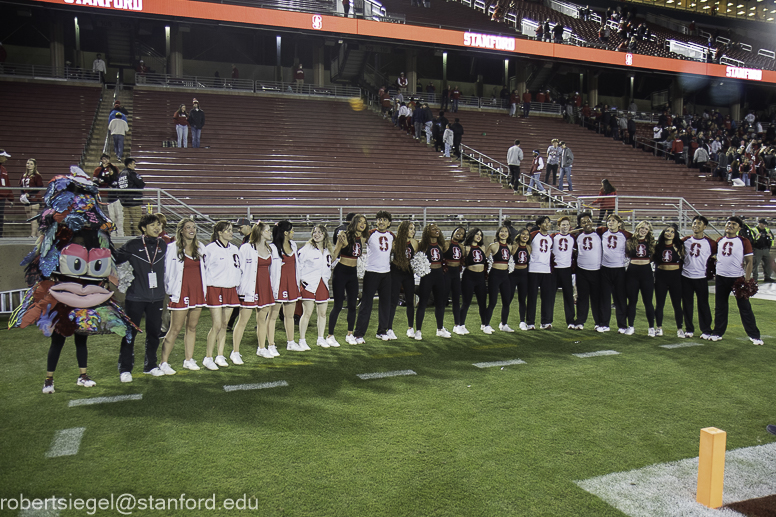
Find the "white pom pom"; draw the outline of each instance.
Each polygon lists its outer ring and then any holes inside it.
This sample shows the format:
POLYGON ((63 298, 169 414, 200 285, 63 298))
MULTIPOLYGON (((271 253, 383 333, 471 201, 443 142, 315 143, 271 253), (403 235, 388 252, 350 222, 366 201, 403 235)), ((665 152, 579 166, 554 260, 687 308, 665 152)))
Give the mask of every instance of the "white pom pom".
POLYGON ((357 263, 357 276, 359 279, 363 279, 365 275, 366 269, 366 254, 363 254, 358 258, 357 263))
POLYGON ((125 262, 117 266, 118 275, 119 279, 118 290, 122 293, 126 293, 126 292, 134 279, 134 272, 133 268, 129 262, 125 262))
POLYGON ((508 263, 508 272, 511 273, 513 272, 515 268, 515 264, 513 256, 510 256, 508 263))
POLYGON ((411 260, 410 264, 413 271, 418 277, 422 277, 430 273, 431 269, 429 261, 427 255, 424 253, 416 253, 411 260))
POLYGON ((491 255, 487 257, 487 265, 488 263, 487 270, 489 273, 491 269, 492 269, 494 261, 492 255, 491 255))

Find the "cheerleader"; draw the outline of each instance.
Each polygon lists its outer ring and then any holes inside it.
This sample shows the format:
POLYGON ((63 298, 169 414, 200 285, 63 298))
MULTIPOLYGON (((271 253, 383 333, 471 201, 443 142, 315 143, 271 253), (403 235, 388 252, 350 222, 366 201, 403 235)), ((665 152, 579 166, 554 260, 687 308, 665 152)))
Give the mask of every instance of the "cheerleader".
POLYGON ((303 312, 299 322, 300 336, 299 346, 307 347, 305 335, 315 305, 317 312, 317 345, 327 349, 330 345, 324 337, 326 321, 326 313, 329 297, 329 291, 328 286, 331 275, 331 250, 330 241, 325 226, 317 224, 313 229, 311 238, 298 253, 299 263, 299 274, 303 312))
POLYGON ((348 305, 347 314, 347 322, 348 328, 346 338, 347 344, 357 344, 353 332, 356 321, 359 285, 357 273, 357 262, 362 253, 363 242, 368 238, 366 217, 357 213, 352 219, 346 231, 339 232, 335 249, 333 253, 333 259, 340 259, 333 271, 332 287, 334 303, 329 316, 329 334, 326 342, 331 346, 339 346, 334 336, 334 331, 339 314, 342 309, 346 296, 348 305))
POLYGON ((583 330, 589 311, 592 315, 596 332, 601 326, 600 303, 600 272, 602 256, 602 243, 600 235, 596 232, 591 212, 583 212, 576 217, 580 230, 575 230, 576 277, 577 296, 575 330, 583 330))
MULTIPOLYGON (((535 322, 537 303, 541 289, 540 327, 543 331, 551 329, 554 315, 555 284, 551 269, 552 239, 549 234, 552 224, 551 219, 547 216, 539 216, 535 222, 539 230, 531 232, 531 255, 528 270, 528 290, 526 320, 528 330, 535 330, 535 322)), ((504 331, 511 332, 512 330, 505 326, 504 331)))
POLYGON ((422 341, 422 335, 421 331, 426 309, 431 293, 433 292, 435 304, 435 314, 437 326, 436 337, 451 338, 451 333, 444 328, 443 323, 449 288, 449 281, 443 267, 443 255, 447 247, 441 231, 435 223, 430 223, 424 228, 418 251, 426 254, 430 265, 430 272, 422 277, 419 288, 419 300, 416 318, 417 328, 414 338, 422 341))
POLYGON ((170 326, 162 345, 160 370, 169 375, 176 373, 169 365, 169 358, 181 329, 185 326, 184 341, 184 357, 183 368, 193 370, 200 369, 193 357, 197 326, 202 310, 206 305, 207 288, 204 280, 206 276, 203 258, 205 246, 198 241, 196 223, 191 219, 182 219, 178 224, 176 230, 176 239, 168 245, 165 257, 165 273, 164 277, 166 292, 169 297, 168 307, 171 317, 170 326))
POLYGON ((508 265, 514 249, 508 227, 503 225, 497 230, 494 242, 490 244, 486 251, 486 257, 492 257, 492 266, 489 271, 488 282, 489 302, 486 322, 480 329, 487 334, 493 334, 493 328, 489 325, 500 293, 502 302, 500 330, 509 332, 507 322, 509 314, 511 299, 511 285, 509 279, 508 265))
POLYGON ((518 233, 513 254, 514 268, 513 272, 509 274, 512 299, 517 293, 520 324, 519 322, 519 329, 525 331, 529 329, 526 323, 526 318, 528 287, 528 267, 531 255, 531 246, 529 243, 531 236, 529 230, 524 228, 518 233))
POLYGON ((294 341, 294 318, 296 303, 300 298, 297 253, 297 247, 293 240, 294 232, 292 223, 286 219, 275 224, 272 230, 272 241, 270 245, 273 262, 278 261, 282 264, 279 279, 277 286, 273 285, 273 289, 276 303, 272 307, 269 317, 268 324, 269 329, 268 340, 270 347, 275 346, 275 324, 281 309, 283 310, 284 324, 287 340, 287 351, 300 351, 311 350, 306 344, 302 346, 294 341))
POLYGON ((452 309, 454 320, 453 332, 460 335, 464 335, 468 333, 461 323, 460 314, 461 286, 461 273, 463 257, 463 251, 460 243, 465 239, 466 233, 465 229, 461 225, 452 232, 450 241, 444 253, 444 262, 447 270, 452 298, 452 309))
POLYGON ((562 289, 565 321, 569 329, 576 329, 575 316, 574 290, 572 276, 572 259, 574 246, 574 238, 570 235, 571 223, 569 216, 562 216, 557 222, 559 233, 553 234, 552 239, 552 250, 554 283, 557 287, 562 289))
MULTIPOLYGON (((211 239, 211 243, 207 245, 203 256, 205 267, 205 282, 207 287, 206 306, 211 310, 212 326, 207 336, 207 345, 206 356, 203 361, 203 365, 210 370, 218 370, 219 366, 224 367, 230 366, 223 355, 226 336, 226 328, 232 308, 240 305, 237 289, 241 279, 240 260, 238 248, 230 243, 233 235, 232 224, 226 221, 220 221, 215 225, 211 239), (218 345, 218 354, 214 361, 212 355, 217 341, 218 345)), ((241 360, 233 364, 242 364, 241 360)))
MULTIPOLYGON (((462 303, 460 311, 461 327, 465 334, 469 333, 465 326, 465 321, 472 299, 476 294, 479 310, 481 329, 485 328, 488 315, 487 306, 487 290, 485 276, 485 253, 482 249, 483 233, 479 228, 472 228, 463 243, 463 250, 465 257, 465 267, 462 278, 462 303)), ((488 334, 492 334, 493 330, 489 330, 488 334)))
POLYGON ((610 330, 611 310, 612 301, 614 302, 616 319, 620 333, 624 333, 627 329, 626 313, 627 309, 625 282, 625 243, 632 235, 628 232, 621 229, 622 220, 617 214, 611 214, 607 219, 607 227, 600 227, 596 230, 602 241, 602 254, 600 275, 601 279, 600 314, 602 318, 597 332, 605 332, 610 330))
POLYGON ((237 290, 241 305, 237 322, 233 330, 233 350, 232 355, 239 354, 240 343, 252 314, 255 310, 257 323, 256 329, 258 344, 257 352, 258 356, 270 359, 280 355, 275 346, 265 347, 268 333, 268 321, 270 312, 275 303, 274 289, 279 280, 281 265, 279 261, 273 260, 270 244, 272 235, 272 228, 270 224, 263 222, 259 222, 253 226, 247 240, 240 248, 241 280, 237 290))
POLYGON ((652 232, 652 225, 646 221, 642 221, 637 226, 634 234, 626 241, 626 254, 631 260, 625 274, 625 282, 627 297, 627 313, 628 327, 619 331, 626 335, 633 335, 635 331, 634 326, 638 296, 640 290, 649 326, 648 331, 648 337, 655 337, 655 330, 654 326, 655 312, 652 301, 654 290, 654 284, 651 259, 655 251, 655 242, 652 232))
POLYGON ((654 260, 657 266, 655 274, 655 293, 656 301, 655 314, 657 326, 656 333, 657 337, 663 335, 662 325, 664 308, 667 294, 670 294, 677 328, 677 336, 681 338, 686 337, 683 329, 682 292, 681 266, 683 262, 685 248, 678 236, 678 225, 670 224, 659 236, 654 252, 654 260))
POLYGON ((408 323, 407 337, 413 338, 415 334, 414 326, 415 306, 415 277, 410 264, 418 248, 418 242, 414 238, 416 231, 415 223, 411 221, 404 221, 399 225, 396 238, 393 243, 393 258, 391 262, 391 311, 389 321, 389 328, 392 328, 399 301, 400 290, 404 288, 406 312, 408 323))

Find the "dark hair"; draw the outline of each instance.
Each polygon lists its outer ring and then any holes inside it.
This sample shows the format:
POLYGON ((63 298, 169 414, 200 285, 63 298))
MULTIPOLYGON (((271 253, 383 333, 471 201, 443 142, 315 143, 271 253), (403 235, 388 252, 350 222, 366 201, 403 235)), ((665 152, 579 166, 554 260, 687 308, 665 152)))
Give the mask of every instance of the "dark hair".
POLYGON ((285 238, 285 232, 291 231, 294 228, 291 222, 287 220, 281 220, 276 223, 272 230, 272 242, 277 248, 279 253, 282 254, 284 253, 283 247, 285 238))
MULTIPOLYGON (((434 223, 429 223, 424 227, 419 245, 419 251, 423 252, 425 253, 429 248, 431 244, 429 231, 432 225, 437 225, 434 223)), ((440 229, 439 235, 437 238, 437 244, 441 247, 439 248, 444 248, 445 244, 445 239, 440 229)))
POLYGON ((159 222, 159 217, 155 214, 144 214, 140 219, 137 226, 138 230, 143 234, 145 234, 146 228, 147 226, 157 222, 159 222))
POLYGON ((110 161, 110 155, 106 153, 103 153, 100 158, 100 160, 103 158, 108 158, 110 161))
POLYGON ((496 233, 495 236, 494 242, 498 243, 499 241, 499 234, 501 229, 506 229, 508 234, 506 241, 507 245, 511 245, 513 241, 508 227, 504 225, 503 225, 498 228, 496 233))
POLYGON ((608 179, 603 179, 602 182, 602 186, 605 194, 609 194, 616 191, 615 187, 610 183, 608 179))
POLYGON ((411 225, 414 225, 414 222, 410 220, 406 220, 399 224, 396 236, 393 242, 393 250, 394 258, 392 262, 398 266, 402 271, 410 271, 410 262, 405 252, 409 237, 409 229, 411 225))
POLYGON ((346 222, 350 222, 356 214, 355 212, 349 212, 346 216, 345 220, 346 222))
POLYGON ((537 217, 535 223, 536 226, 541 226, 542 223, 546 220, 550 220, 550 217, 545 215, 537 217))
POLYGON ((518 139, 517 138, 514 142, 514 145, 518 145, 520 144, 520 140, 518 139))
POLYGON ((679 233, 679 229, 678 225, 674 223, 670 223, 659 235, 657 242, 658 247, 665 245, 665 233, 666 229, 671 228, 675 231, 675 235, 672 241, 672 246, 675 252, 676 252, 680 259, 684 259, 685 253, 684 246, 681 240, 679 233))
POLYGON ((742 219, 736 216, 730 216, 726 221, 728 222, 733 221, 731 222, 735 222, 740 225, 739 226, 743 228, 745 225, 742 219))
POLYGON ((128 167, 130 163, 134 163, 137 161, 134 159, 129 157, 124 160, 124 164, 127 168, 128 167))
POLYGON ((218 241, 218 234, 223 231, 232 226, 232 223, 228 221, 220 221, 214 225, 213 232, 211 236, 211 243, 218 241))
POLYGON ((706 226, 708 226, 709 222, 708 221, 704 216, 700 215, 696 215, 692 220, 692 222, 699 220, 706 226))
POLYGON ((480 243, 482 245, 484 238, 484 234, 480 228, 476 227, 470 229, 463 243, 464 246, 472 246, 474 238, 478 232, 483 234, 480 243))
POLYGON ((388 212, 384 210, 382 210, 377 212, 376 217, 378 219, 382 218, 386 218, 390 223, 392 220, 392 215, 388 212))
POLYGON ((255 247, 261 239, 261 236, 265 228, 269 226, 269 223, 263 222, 260 221, 254 225, 251 231, 249 238, 249 243, 255 247))
POLYGON ((509 217, 505 217, 502 223, 503 225, 509 228, 513 227, 512 226, 512 222, 510 218, 509 217))
POLYGON ((466 235, 466 231, 465 227, 458 225, 451 233, 451 235, 450 240, 452 241, 454 236, 458 229, 460 229, 464 230, 464 239, 466 235))
POLYGON ((359 235, 357 235, 357 226, 359 219, 364 219, 365 223, 367 222, 366 217, 362 214, 358 213, 354 215, 347 228, 346 233, 348 242, 348 246, 354 244, 357 237, 364 239, 368 239, 368 232, 366 226, 363 232, 359 235))
POLYGON ((582 227, 582 223, 581 222, 582 218, 586 217, 590 218, 592 223, 593 217, 591 212, 580 212, 577 216, 577 225, 578 227, 582 227))

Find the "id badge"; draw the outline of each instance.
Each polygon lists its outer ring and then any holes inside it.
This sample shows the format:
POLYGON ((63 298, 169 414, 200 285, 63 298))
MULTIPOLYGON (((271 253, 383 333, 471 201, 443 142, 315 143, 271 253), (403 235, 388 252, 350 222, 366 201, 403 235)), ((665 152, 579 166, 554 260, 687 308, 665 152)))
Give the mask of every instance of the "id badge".
POLYGON ((158 287, 157 279, 157 275, 156 272, 149 272, 148 275, 149 288, 153 289, 158 287))

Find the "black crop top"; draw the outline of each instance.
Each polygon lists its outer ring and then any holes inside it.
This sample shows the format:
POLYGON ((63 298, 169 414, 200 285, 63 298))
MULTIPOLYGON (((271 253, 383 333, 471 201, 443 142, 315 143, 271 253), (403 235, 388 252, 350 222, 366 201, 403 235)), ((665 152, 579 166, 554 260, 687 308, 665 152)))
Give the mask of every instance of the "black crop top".
POLYGON ((497 252, 493 256, 493 263, 508 263, 511 253, 508 245, 502 244, 499 243, 499 248, 497 252))
POLYGON ((412 260, 415 254, 415 250, 412 246, 411 242, 407 241, 406 249, 405 253, 408 260, 412 260))
POLYGON ((340 257, 353 258, 357 258, 361 256, 362 252, 362 246, 360 237, 356 238, 354 243, 342 248, 340 252, 340 257))
POLYGON ((485 263, 485 256, 483 252, 479 246, 472 245, 466 257, 465 262, 466 266, 480 265, 485 263))
POLYGON ((428 259, 431 264, 442 264, 443 254, 441 249, 438 244, 431 244, 426 252, 428 259))
POLYGON ((673 246, 667 246, 664 244, 662 245, 656 246, 654 257, 654 261, 659 265, 680 265, 683 261, 673 246))
POLYGON ((518 246, 518 247, 514 255, 514 261, 515 265, 527 265, 530 260, 530 255, 526 246, 518 246))
POLYGON ((626 245, 627 256, 631 259, 649 259, 651 258, 648 253, 648 243, 644 240, 639 240, 636 245, 634 249, 631 249, 629 245, 626 245))
POLYGON ((444 252, 444 258, 446 262, 460 262, 463 258, 463 251, 459 243, 451 241, 448 250, 444 252))

